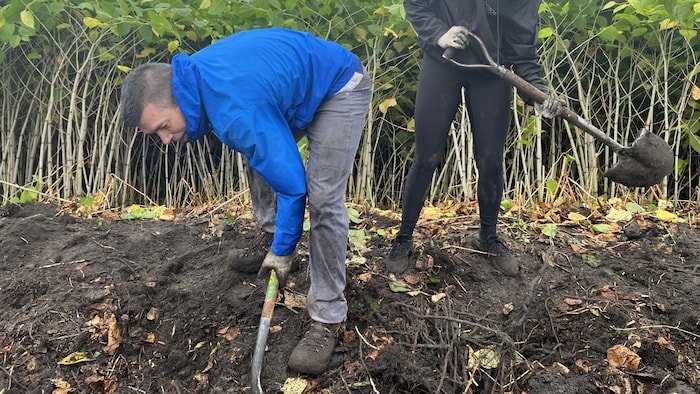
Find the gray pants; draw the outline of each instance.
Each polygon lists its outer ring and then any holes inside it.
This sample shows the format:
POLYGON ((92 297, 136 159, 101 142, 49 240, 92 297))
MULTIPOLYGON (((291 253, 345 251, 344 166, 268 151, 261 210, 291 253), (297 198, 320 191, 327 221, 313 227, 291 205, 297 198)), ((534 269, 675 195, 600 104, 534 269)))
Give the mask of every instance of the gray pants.
MULTIPOLYGON (((307 304, 310 317, 319 322, 333 324, 343 322, 347 313, 347 302, 344 295, 346 280, 345 262, 347 253, 349 222, 345 199, 348 178, 356 155, 372 93, 371 79, 365 74, 360 82, 354 89, 336 94, 318 109, 312 122, 303 130, 299 130, 294 133, 296 140, 306 135, 309 145, 309 154, 306 176, 310 225, 309 246, 311 283, 307 297, 307 304)), ((255 218, 266 232, 275 233, 276 196, 273 190, 253 168, 245 161, 255 218)))

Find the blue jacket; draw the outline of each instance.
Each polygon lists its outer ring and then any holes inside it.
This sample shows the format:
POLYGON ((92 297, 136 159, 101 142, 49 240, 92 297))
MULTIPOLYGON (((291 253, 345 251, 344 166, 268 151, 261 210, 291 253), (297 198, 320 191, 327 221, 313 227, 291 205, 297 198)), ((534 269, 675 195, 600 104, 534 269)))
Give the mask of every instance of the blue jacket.
POLYGON ((277 193, 278 205, 276 220, 276 232, 271 248, 273 253, 282 256, 292 253, 302 235, 306 196, 305 168, 292 133, 293 129, 302 129, 311 122, 318 107, 342 88, 357 70, 359 59, 343 46, 317 38, 307 33, 276 28, 240 32, 220 40, 192 55, 178 54, 173 59, 173 93, 186 120, 188 140, 194 141, 212 129, 224 144, 246 156, 251 164, 277 193))

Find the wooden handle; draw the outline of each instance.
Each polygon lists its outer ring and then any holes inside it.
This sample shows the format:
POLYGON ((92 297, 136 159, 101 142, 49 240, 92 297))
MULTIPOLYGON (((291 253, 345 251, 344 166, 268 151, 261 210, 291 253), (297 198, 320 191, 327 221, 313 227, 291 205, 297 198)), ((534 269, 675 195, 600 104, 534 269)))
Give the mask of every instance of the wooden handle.
POLYGON ((273 313, 278 294, 278 280, 274 270, 271 270, 269 280, 267 286, 265 299, 262 312, 262 317, 272 318, 273 313))

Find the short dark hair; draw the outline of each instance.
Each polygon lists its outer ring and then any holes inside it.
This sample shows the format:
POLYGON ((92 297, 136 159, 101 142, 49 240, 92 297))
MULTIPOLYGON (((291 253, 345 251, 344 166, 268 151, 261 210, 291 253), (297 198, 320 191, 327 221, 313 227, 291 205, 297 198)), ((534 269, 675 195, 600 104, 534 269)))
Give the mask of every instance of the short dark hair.
POLYGON ((155 105, 160 109, 177 107, 177 103, 172 93, 172 67, 166 63, 146 63, 130 71, 124 79, 122 84, 121 93, 121 119, 125 126, 130 127, 138 127, 143 111, 146 105, 151 104, 155 105))

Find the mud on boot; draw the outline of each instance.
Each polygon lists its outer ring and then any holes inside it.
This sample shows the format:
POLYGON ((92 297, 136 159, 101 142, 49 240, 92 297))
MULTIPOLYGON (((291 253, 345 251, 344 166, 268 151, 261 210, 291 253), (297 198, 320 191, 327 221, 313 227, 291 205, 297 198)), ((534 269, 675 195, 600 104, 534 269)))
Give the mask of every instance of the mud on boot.
POLYGON ((519 273, 519 268, 517 263, 514 259, 508 248, 505 244, 495 233, 486 237, 482 237, 481 235, 477 235, 472 238, 472 247, 477 250, 485 253, 488 260, 494 267, 507 276, 517 276, 519 273))
POLYGON ((317 375, 326 371, 333 356, 338 332, 340 324, 327 324, 313 320, 310 327, 293 351, 291 355, 288 363, 291 370, 302 374, 317 375))

